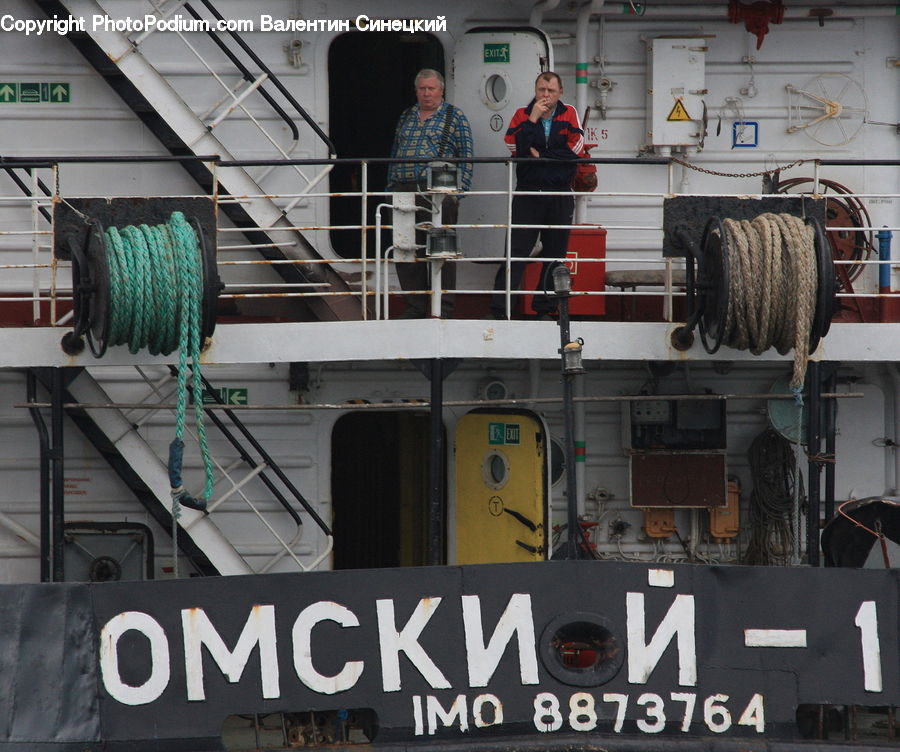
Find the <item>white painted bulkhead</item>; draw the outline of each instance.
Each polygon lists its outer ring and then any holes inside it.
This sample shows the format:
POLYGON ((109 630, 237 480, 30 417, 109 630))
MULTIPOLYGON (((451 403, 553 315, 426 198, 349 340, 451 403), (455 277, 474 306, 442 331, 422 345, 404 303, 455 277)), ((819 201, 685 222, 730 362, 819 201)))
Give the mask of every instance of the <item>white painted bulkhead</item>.
MULTIPOLYGON (((887 59, 896 55, 897 21, 882 5, 825 23, 791 17, 771 27, 760 51, 744 28, 693 6, 667 17, 622 18, 620 3, 611 4, 588 25, 588 80, 610 79, 605 118, 593 112, 587 138, 598 143, 594 156, 633 157, 645 143, 645 38, 674 34, 704 38, 709 133, 703 151, 689 159, 714 173, 750 173, 811 158, 897 159, 898 140, 892 127, 869 125, 845 146, 822 146, 802 132, 787 134, 788 83, 799 86, 825 72, 846 75, 866 90, 871 121, 897 120, 897 69, 887 59), (759 145, 751 149, 730 146, 734 119, 757 122, 759 145)), ((168 153, 64 38, 0 32, 5 80, 62 80, 72 85, 71 104, 0 105, 0 141, 4 155, 163 155, 168 153)), ((253 405, 339 404, 351 399, 379 402, 429 398, 428 382, 398 351, 364 363, 324 362, 316 348, 298 358, 309 360, 309 389, 292 392, 287 361, 209 366, 204 373, 216 386, 244 388, 253 405)), ((900 433, 885 417, 898 396, 893 352, 878 353, 874 342, 875 355, 843 364, 838 389, 865 395, 839 402, 836 499, 892 493, 900 486, 894 449, 884 445, 900 433)), ((600 522, 593 537, 602 555, 680 560, 685 553, 675 538, 659 547, 641 533, 641 512, 630 507, 621 402, 598 402, 584 406, 586 459, 581 501, 586 517, 600 522), (619 519, 629 524, 621 539, 611 538, 609 525, 619 519)), ((601 165, 599 189, 585 201, 584 220, 606 226, 609 269, 660 257, 662 207, 657 197, 671 185, 665 166, 601 165)), ((241 418, 325 520, 330 522, 332 481, 331 440, 334 424, 347 410, 243 411, 241 418)), ((69 520, 141 522, 151 527, 156 545, 156 576, 171 574, 170 540, 76 429, 68 423, 66 434, 66 515, 69 520)), ((0 512, 37 535, 37 438, 26 409, 24 377, 14 366, 30 365, 42 356, 30 353, 18 364, 5 360, 0 376, 0 415, 3 419, 0 512)), ((335 32, 253 32, 244 36, 328 133, 330 126, 327 54, 335 32), (300 58, 290 59, 284 48, 299 40, 300 58)), ((475 401, 485 377, 502 380, 513 398, 559 397, 560 378, 553 348, 537 363, 505 354, 502 360, 465 360, 445 382, 445 401, 475 401)), ((197 186, 175 165, 104 166, 68 164, 59 171, 63 195, 194 195, 197 186)), ((761 395, 789 368, 778 355, 759 358, 722 352, 717 359, 736 363, 728 373, 718 373, 710 357, 684 359, 659 390, 761 395)), ((447 32, 437 34, 447 66, 467 28, 525 24, 532 3, 459 2, 451 10, 430 1, 405 4, 404 16, 431 19, 446 12, 447 32)), ((219 97, 202 66, 173 34, 154 34, 140 48, 196 113, 213 110, 219 97)), ((239 497, 231 497, 215 511, 216 524, 255 571, 296 571, 239 497)), ((306 3, 268 1, 248 4, 221 0, 217 5, 227 17, 325 18, 394 17, 394 6, 372 2, 306 3)), ((874 227, 899 225, 896 167, 837 166, 821 173, 863 195, 874 227)), ((584 396, 636 394, 649 377, 636 341, 616 344, 635 348, 634 358, 604 359, 588 335, 584 396)), ((744 515, 751 482, 745 453, 751 441, 766 425, 764 400, 729 400, 727 469, 741 481, 744 515)), ((0 517, 0 582, 36 581, 39 563, 34 542, 0 517)), ((570 100, 575 101, 575 10, 559 7, 542 20, 570 100)), ((92 366, 91 373, 117 402, 138 402, 146 391, 123 353, 110 354, 108 361, 92 366)), ((672 185, 678 193, 759 193, 760 178, 722 176, 675 168, 672 185)), ((246 114, 237 113, 214 131, 237 159, 273 158, 273 150, 248 134, 246 114)), ((256 479, 242 489, 286 541, 294 538, 297 529, 256 479)), ((704 522, 681 510, 676 520, 683 539, 700 530, 700 553, 712 561, 736 561, 737 548, 703 543, 704 522)), ((305 513, 303 532, 291 549, 306 566, 327 552, 327 542, 305 513)), ((141 422, 138 432, 163 458, 172 433, 172 417, 160 412, 141 422)), ((330 222, 327 198, 302 200, 287 216, 297 226, 327 226, 330 222)), ((470 406, 445 408, 449 519, 454 505, 452 436, 457 422, 470 406)), ((222 267, 222 277, 228 284, 276 281, 270 268, 222 267)), ((4 263, 26 263, 33 257, 30 242, 8 235, 0 239, 4 263)), ((265 193, 294 193, 298 179, 283 169, 259 179, 265 193)), ((462 264, 461 287, 485 288, 495 266, 462 264)), ((324 148, 301 122, 301 140, 291 157, 327 157, 324 148)), ((554 440, 563 434, 560 406, 533 405, 554 440)), ((23 204, 0 204, 0 228, 19 230, 23 227, 23 204)), ((30 291, 31 273, 5 269, 3 292, 30 291)), ((18 18, 41 18, 41 11, 25 0, 11 0, 2 11, 18 18)), ((565 521, 564 481, 551 486, 552 523, 565 521)), ((220 260, 256 259, 253 251, 224 249, 240 235, 220 235, 220 260)), ((142 15, 146 2, 105 2, 110 16, 142 15)), ((463 251, 470 257, 502 255, 504 250, 472 239, 463 251)), ((236 455, 212 430, 213 455, 226 466, 236 455)), ((327 230, 306 231, 305 236, 326 255, 332 255, 327 230)), ((250 111, 284 136, 269 110, 248 98, 250 111)), ((497 143, 475 142, 478 156, 503 156, 499 134, 497 143)), ((857 290, 877 291, 877 271, 872 266, 860 278, 857 290)), ((467 116, 482 128, 492 109, 466 105, 467 116)), ((199 483, 200 465, 195 452, 186 461, 186 473, 199 483)), ((207 41, 190 38, 233 79, 207 41)), ((591 328, 594 337, 623 337, 623 328, 591 328)), ((360 129, 377 113, 370 103, 360 103, 360 129)), ((217 333, 226 347, 239 348, 223 323, 217 333)), ((448 97, 457 104, 464 97, 450 77, 448 97)), ((792 168, 786 175, 812 175, 812 164, 792 168)), ((475 190, 498 188, 480 180, 477 167, 475 190)), ((381 323, 370 322, 369 348, 381 323)), ((588 88, 588 103, 599 101, 596 87, 588 88)), ((448 340, 468 330, 450 328, 444 335, 448 340)), ((475 340, 470 351, 479 357, 483 343, 475 340)), ((161 377, 165 366, 152 366, 148 372, 161 377)), ((467 201, 463 201, 460 222, 467 222, 467 201)))
MULTIPOLYGON (((585 412, 586 469, 583 493, 586 519, 602 522, 593 537, 602 553, 632 556, 684 558, 676 542, 659 548, 642 533, 642 511, 630 507, 628 461, 623 444, 623 411, 621 402, 586 403, 585 412), (610 524, 619 519, 629 524, 620 541, 610 539, 610 524)), ((335 422, 353 409, 242 411, 239 416, 323 518, 329 520, 332 481, 331 438, 335 422)), ((890 492, 884 483, 893 466, 893 454, 883 448, 885 434, 883 384, 866 381, 869 370, 861 367, 846 370, 860 380, 839 389, 864 394, 864 398, 841 400, 838 411, 836 499, 858 498, 890 492)), ((139 522, 151 526, 156 544, 157 576, 166 576, 172 565, 168 538, 73 425, 66 425, 66 518, 72 520, 139 522)), ((306 404, 337 405, 350 399, 376 403, 429 399, 428 381, 411 365, 376 363, 355 365, 310 363, 310 389, 301 396, 306 404)), ((0 488, 0 509, 30 530, 37 531, 37 438, 26 411, 9 406, 24 403, 24 381, 18 373, 6 372, 0 386, 4 407, 4 482, 0 488)), ((556 362, 540 362, 536 384, 528 362, 463 363, 445 382, 445 400, 475 402, 486 377, 505 383, 510 399, 559 398, 562 390, 556 362)), ((286 557, 272 564, 280 549, 237 494, 215 510, 213 520, 255 571, 271 565, 273 571, 294 571, 297 565, 286 557)), ((718 375, 710 364, 694 364, 664 380, 663 386, 681 393, 687 378, 694 389, 733 394, 764 394, 789 369, 769 362, 718 375)), ((288 390, 287 364, 206 368, 205 375, 218 386, 246 388, 251 405, 297 405, 299 394, 288 390)), ((727 471, 740 480, 745 505, 752 485, 746 454, 751 442, 766 426, 764 399, 729 401, 727 471)), ((588 363, 584 396, 633 394, 649 379, 649 372, 641 365, 588 363)), ((4 582, 32 580, 37 564, 35 547, 4 526, 0 532, 4 582)), ((241 489, 286 541, 298 531, 257 479, 241 489)), ((132 373, 123 369, 97 369, 93 372, 116 401, 133 401, 143 390, 132 373)), ((174 430, 170 415, 162 411, 141 424, 140 433, 163 458, 174 430)), ((325 540, 305 513, 303 531, 293 550, 303 562, 312 562, 325 548, 325 540)), ((447 407, 444 422, 448 438, 449 520, 453 510, 453 438, 457 422, 471 407, 447 407)), ((533 410, 546 424, 551 440, 562 442, 564 434, 561 406, 537 403, 533 410)), ((552 486, 552 524, 565 523, 565 480, 558 479, 552 486)), ((216 460, 226 466, 235 459, 235 452, 210 428, 210 446, 216 460)), ((718 562, 734 561, 736 548, 702 544, 699 549, 718 562)), ((198 487, 203 471, 195 449, 185 461, 185 473, 198 487)), ((678 512, 676 521, 683 538, 690 535, 690 511, 678 512)), ((224 480, 215 487, 214 500, 229 486, 224 480)), ((454 531, 449 530, 449 550, 453 551, 454 531)), ((245 469, 233 472, 238 480, 245 469)), ((705 521, 698 527, 704 536, 705 521)))

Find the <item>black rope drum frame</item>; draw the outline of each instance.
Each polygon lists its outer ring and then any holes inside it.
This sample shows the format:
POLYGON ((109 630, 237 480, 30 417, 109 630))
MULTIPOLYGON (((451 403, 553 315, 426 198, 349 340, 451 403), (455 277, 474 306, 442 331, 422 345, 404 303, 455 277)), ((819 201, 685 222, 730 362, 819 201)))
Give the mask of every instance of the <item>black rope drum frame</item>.
POLYGON ((687 322, 673 332, 672 342, 675 349, 686 350, 692 346, 694 339, 693 330, 698 327, 703 348, 710 354, 716 353, 724 342, 730 293, 729 280, 735 252, 724 226, 724 219, 752 220, 763 214, 787 214, 804 219, 805 224, 812 228, 816 270, 816 289, 815 306, 810 329, 808 352, 812 353, 829 330, 832 319, 838 308, 836 293, 837 288, 832 250, 825 233, 825 200, 802 196, 785 196, 760 199, 739 199, 727 197, 678 197, 666 200, 665 231, 665 256, 684 256, 686 272, 687 322))
POLYGON ((215 208, 211 199, 201 198, 128 197, 124 198, 65 198, 54 202, 53 221, 53 245, 55 258, 72 262, 73 313, 74 329, 63 337, 62 348, 68 355, 77 355, 83 350, 85 337, 94 356, 100 359, 106 352, 110 327, 110 270, 106 236, 106 228, 146 224, 151 226, 166 223, 173 212, 182 211, 196 235, 201 254, 203 277, 203 287, 201 303, 201 333, 203 338, 211 337, 215 329, 219 294, 223 288, 218 274, 217 263, 215 208))

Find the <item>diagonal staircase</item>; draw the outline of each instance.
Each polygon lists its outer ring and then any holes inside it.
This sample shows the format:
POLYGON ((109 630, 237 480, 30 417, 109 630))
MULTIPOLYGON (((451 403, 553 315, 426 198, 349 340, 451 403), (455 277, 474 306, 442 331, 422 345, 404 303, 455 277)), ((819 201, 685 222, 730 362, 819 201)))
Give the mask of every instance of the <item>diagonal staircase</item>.
MULTIPOLYGON (((154 519, 166 530, 171 529, 171 499, 168 472, 163 462, 118 409, 80 408, 68 411, 69 416, 145 507, 154 519)), ((181 511, 181 528, 190 530, 179 534, 180 547, 204 574, 249 574, 251 570, 248 564, 217 527, 210 516, 186 508, 181 511)), ((64 401, 95 405, 112 403, 110 397, 85 368, 66 385, 64 401)))
MULTIPOLYGON (((182 507, 180 513, 177 543, 181 553, 189 559, 198 573, 205 575, 231 575, 269 572, 282 561, 291 561, 300 572, 315 568, 331 553, 332 532, 320 515, 232 410, 207 410, 207 418, 233 450, 225 461, 212 460, 217 469, 215 493, 204 513, 182 507), (255 518, 261 532, 270 535, 275 553, 260 557, 258 545, 247 550, 236 547, 216 523, 222 510, 233 520, 235 512, 242 511, 248 520, 255 518), (255 500, 244 492, 250 482, 260 482, 268 492, 255 500), (318 528, 324 539, 303 534, 308 522, 318 528), (294 522, 293 538, 289 539, 282 534, 289 517, 294 522), (218 509, 229 498, 239 502, 228 509, 218 509), (273 507, 259 502, 267 496, 278 503, 273 507), (301 554, 297 550, 303 538, 308 539, 301 554), (256 565, 251 565, 246 556, 256 556, 256 565)), ((172 502, 168 471, 164 460, 141 434, 142 425, 172 401, 178 371, 172 366, 165 377, 152 382, 139 366, 138 371, 149 389, 138 405, 112 407, 115 402, 87 368, 66 368, 59 405, 68 403, 66 414, 130 490, 151 516, 166 531, 172 533, 172 502)), ((53 369, 35 368, 31 372, 53 394, 53 369)), ((207 397, 222 404, 214 388, 203 378, 207 397)))
MULTIPOLYGON (((71 42, 173 156, 217 156, 224 161, 233 160, 232 155, 212 131, 222 119, 239 107, 243 98, 262 88, 271 77, 266 71, 249 82, 242 93, 230 92, 233 103, 217 118, 204 122, 141 52, 139 38, 135 43, 119 31, 91 28, 84 32, 72 32, 67 36, 71 42)), ((219 207, 237 227, 241 228, 249 243, 259 246, 262 257, 272 260, 294 259, 314 261, 321 258, 316 250, 300 232, 291 229, 284 210, 275 204, 243 167, 216 167, 214 176, 210 163, 192 159, 181 163, 205 193, 243 197, 240 202, 220 202, 219 207)), ((277 264, 275 268, 287 282, 326 283, 329 293, 349 292, 346 282, 328 264, 307 265, 277 264)), ((312 314, 319 320, 353 320, 361 318, 360 304, 350 296, 331 295, 306 299, 312 314)), ((86 18, 107 13, 96 0, 33 0, 48 17, 71 15, 86 18)), ((333 148, 325 135, 298 104, 294 103, 334 157, 333 148)), ((306 185, 300 192, 309 192, 323 179, 331 167, 327 166, 306 181, 306 185)), ((200 17, 189 3, 178 2, 174 5, 200 17)), ((216 10, 206 0, 200 0, 214 15, 216 10)), ((285 87, 278 85, 278 90, 289 97, 285 87)), ((266 101, 273 102, 272 96, 266 93, 266 101)), ((251 75, 244 69, 245 80, 251 75)))

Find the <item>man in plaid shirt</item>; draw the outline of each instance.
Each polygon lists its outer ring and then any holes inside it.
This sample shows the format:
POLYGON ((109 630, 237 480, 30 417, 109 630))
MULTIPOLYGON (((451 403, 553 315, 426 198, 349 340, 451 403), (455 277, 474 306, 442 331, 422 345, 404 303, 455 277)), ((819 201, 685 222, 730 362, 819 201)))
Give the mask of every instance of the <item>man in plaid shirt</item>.
MULTIPOLYGON (((473 141, 469 123, 462 111, 444 101, 444 80, 440 72, 430 69, 422 69, 417 75, 414 82, 417 104, 402 112, 396 128, 391 157, 431 158, 437 160, 443 157, 473 157, 473 141)), ((417 192, 425 190, 427 162, 413 163, 392 163, 389 168, 387 190, 417 192)), ((430 289, 430 277, 427 263, 397 263, 397 271, 401 286, 405 291, 425 291, 430 289)), ((414 295, 406 295, 408 308, 401 316, 407 318, 420 318, 426 315, 428 297, 422 294, 414 295)), ((450 195, 443 197, 442 210, 442 224, 453 225, 458 223, 458 198, 450 195)), ((445 262, 442 269, 441 282, 442 289, 453 289, 456 285, 456 268, 454 262, 445 262)), ((461 187, 465 192, 471 187, 472 163, 460 163, 461 187)), ((453 295, 442 295, 442 316, 446 318, 452 314, 453 295)), ((431 202, 427 196, 418 195, 416 205, 431 210, 431 202)), ((424 246, 425 232, 416 231, 416 244, 424 246)), ((427 219, 420 212, 416 223, 427 219)), ((424 257, 424 249, 419 249, 416 255, 424 257)))

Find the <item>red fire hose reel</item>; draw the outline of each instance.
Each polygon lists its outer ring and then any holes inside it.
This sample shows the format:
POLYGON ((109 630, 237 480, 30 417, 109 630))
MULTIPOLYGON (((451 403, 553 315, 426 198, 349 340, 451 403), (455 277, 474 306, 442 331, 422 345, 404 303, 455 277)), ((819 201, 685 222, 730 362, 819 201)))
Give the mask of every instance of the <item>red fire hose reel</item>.
POLYGON ((746 5, 738 0, 729 0, 728 18, 731 23, 739 23, 743 20, 746 30, 755 35, 757 39, 756 49, 760 49, 764 38, 769 30, 768 23, 779 24, 783 21, 785 9, 781 0, 762 0, 746 5))

